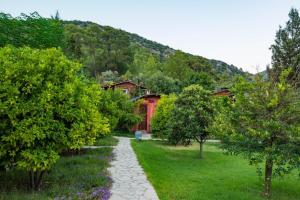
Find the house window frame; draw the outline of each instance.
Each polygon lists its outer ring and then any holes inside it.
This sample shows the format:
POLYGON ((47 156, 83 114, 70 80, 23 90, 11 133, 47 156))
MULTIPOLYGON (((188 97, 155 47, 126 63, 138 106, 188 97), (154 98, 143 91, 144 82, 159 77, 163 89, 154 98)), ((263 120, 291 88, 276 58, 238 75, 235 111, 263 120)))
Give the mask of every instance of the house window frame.
POLYGON ((129 94, 129 90, 125 88, 121 90, 126 94, 129 94))

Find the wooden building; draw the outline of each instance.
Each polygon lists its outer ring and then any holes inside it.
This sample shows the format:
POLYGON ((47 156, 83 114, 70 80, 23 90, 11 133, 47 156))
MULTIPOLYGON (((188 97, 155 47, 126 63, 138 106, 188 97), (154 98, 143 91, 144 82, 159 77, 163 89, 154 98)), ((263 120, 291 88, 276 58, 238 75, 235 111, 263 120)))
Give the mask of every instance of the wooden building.
POLYGON ((160 95, 154 94, 149 94, 138 97, 137 97, 133 100, 141 100, 141 103, 139 104, 139 108, 137 108, 137 111, 143 118, 142 122, 137 125, 132 129, 133 131, 140 130, 144 132, 149 133, 151 132, 151 120, 155 112, 158 102, 160 98, 160 95))
POLYGON ((129 95, 133 97, 134 96, 137 94, 145 94, 149 93, 147 89, 144 87, 133 82, 129 80, 125 81, 122 81, 122 82, 106 84, 101 87, 106 90, 108 89, 112 89, 113 90, 117 88, 122 90, 124 93, 129 95))
POLYGON ((121 89, 124 93, 129 95, 129 96, 133 98, 130 100, 134 101, 141 100, 141 103, 137 109, 136 107, 136 112, 138 112, 143 118, 142 122, 132 128, 132 131, 140 130, 146 133, 150 133, 151 131, 151 119, 155 111, 158 102, 160 98, 160 95, 154 94, 150 94, 150 91, 146 88, 133 82, 128 80, 128 81, 119 82, 119 83, 106 84, 101 87, 105 89, 105 90, 110 89, 114 90, 115 89, 121 89))

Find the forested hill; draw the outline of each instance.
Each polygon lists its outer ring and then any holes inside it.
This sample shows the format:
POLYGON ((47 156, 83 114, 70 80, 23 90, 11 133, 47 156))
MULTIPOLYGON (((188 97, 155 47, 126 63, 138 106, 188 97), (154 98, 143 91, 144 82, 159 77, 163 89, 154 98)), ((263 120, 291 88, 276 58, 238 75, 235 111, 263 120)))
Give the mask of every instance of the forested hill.
MULTIPOLYGON (((118 29, 116 29, 127 35, 129 39, 132 44, 136 44, 142 47, 159 56, 159 58, 163 60, 167 58, 172 54, 174 54, 176 50, 166 45, 161 44, 157 42, 147 39, 137 34, 118 29)), ((228 76, 232 77, 236 75, 248 76, 250 74, 248 73, 243 71, 242 69, 230 64, 228 64, 222 61, 214 59, 207 59, 212 65, 214 69, 217 73, 224 74, 228 75, 228 76)), ((91 22, 86 22, 82 21, 75 20, 71 21, 64 21, 64 23, 69 24, 74 24, 82 27, 86 27, 93 24, 98 26, 103 30, 109 28, 115 29, 116 28, 112 28, 114 27, 104 26, 91 22)))
POLYGON ((144 38, 138 35, 108 26, 104 26, 91 22, 85 22, 76 20, 72 21, 66 21, 59 18, 59 15, 51 18, 45 18, 35 12, 28 15, 23 14, 18 17, 12 17, 10 14, 0 13, 0 25, 2 33, 0 36, 0 47, 11 45, 18 47, 27 46, 33 48, 43 49, 53 47, 62 49, 63 53, 70 59, 81 63, 82 67, 82 72, 89 77, 95 78, 100 84, 125 80, 131 80, 145 86, 155 93, 169 94, 170 93, 180 93, 184 87, 194 84, 198 84, 208 90, 213 90, 220 87, 229 87, 231 86, 235 76, 241 76, 248 77, 249 75, 236 67, 221 61, 208 59, 199 55, 193 55, 144 38))

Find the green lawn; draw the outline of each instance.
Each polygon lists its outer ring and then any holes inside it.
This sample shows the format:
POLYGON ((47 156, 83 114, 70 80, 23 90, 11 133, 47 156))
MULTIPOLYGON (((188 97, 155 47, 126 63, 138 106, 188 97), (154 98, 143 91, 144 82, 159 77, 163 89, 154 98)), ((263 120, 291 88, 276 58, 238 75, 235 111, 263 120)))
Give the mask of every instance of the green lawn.
POLYGON ((15 170, 7 173, 0 171, 0 199, 14 200, 15 199, 22 200, 30 199, 34 200, 49 199, 101 199, 101 196, 108 195, 111 184, 111 180, 108 176, 106 170, 109 165, 109 161, 112 155, 112 148, 103 148, 101 149, 85 150, 80 152, 80 154, 76 155, 62 156, 60 160, 58 161, 50 172, 46 174, 43 180, 43 184, 41 190, 37 192, 28 191, 26 187, 27 181, 27 176, 24 172, 15 170))
MULTIPOLYGON (((189 147, 177 147, 165 145, 160 141, 144 141, 140 142, 132 141, 132 145, 137 155, 139 161, 158 194, 160 200, 253 200, 263 199, 261 195, 263 187, 263 177, 258 177, 255 167, 249 166, 247 161, 239 157, 235 156, 224 155, 218 147, 218 144, 205 144, 204 160, 199 159, 199 150, 198 145, 189 147)), ((287 176, 283 178, 276 178, 272 184, 273 193, 272 200, 300 200, 300 178, 295 174, 287 176)))
POLYGON ((97 146, 116 146, 118 142, 118 141, 119 140, 111 135, 107 135, 109 136, 105 136, 102 138, 97 139, 94 145, 97 146))

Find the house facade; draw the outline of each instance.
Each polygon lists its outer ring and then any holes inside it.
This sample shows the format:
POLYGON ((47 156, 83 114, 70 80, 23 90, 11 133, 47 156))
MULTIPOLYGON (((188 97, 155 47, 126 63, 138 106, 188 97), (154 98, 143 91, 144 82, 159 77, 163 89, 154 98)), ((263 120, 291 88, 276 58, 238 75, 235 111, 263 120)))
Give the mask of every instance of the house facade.
POLYGON ((116 83, 103 85, 102 88, 106 90, 109 89, 121 89, 124 93, 129 95, 130 96, 132 101, 136 101, 138 100, 141 102, 135 111, 142 116, 142 122, 141 122, 132 128, 132 131, 140 130, 146 133, 150 133, 151 131, 151 119, 153 116, 159 100, 160 99, 160 95, 154 94, 150 94, 150 91, 146 89, 146 88, 131 81, 124 81, 116 83))
POLYGON ((139 108, 137 108, 137 112, 143 117, 142 122, 132 128, 133 131, 140 130, 144 132, 149 133, 151 132, 151 120, 155 112, 158 102, 160 99, 160 95, 154 94, 147 94, 136 98, 136 100, 141 100, 141 103, 139 104, 139 108))
MULTIPOLYGON (((155 112, 157 106, 160 99, 160 95, 156 94, 150 94, 150 91, 146 88, 133 82, 128 80, 129 81, 124 81, 116 83, 108 84, 102 86, 102 88, 106 90, 109 89, 120 89, 126 94, 130 96, 132 101, 140 101, 140 103, 136 109, 135 112, 136 112, 142 116, 142 121, 131 129, 133 131, 139 130, 144 132, 146 133, 150 133, 151 131, 151 120, 155 112)), ((214 92, 213 95, 216 96, 226 96, 232 98, 233 98, 233 94, 230 92, 228 88, 220 88, 220 89, 214 92)))

